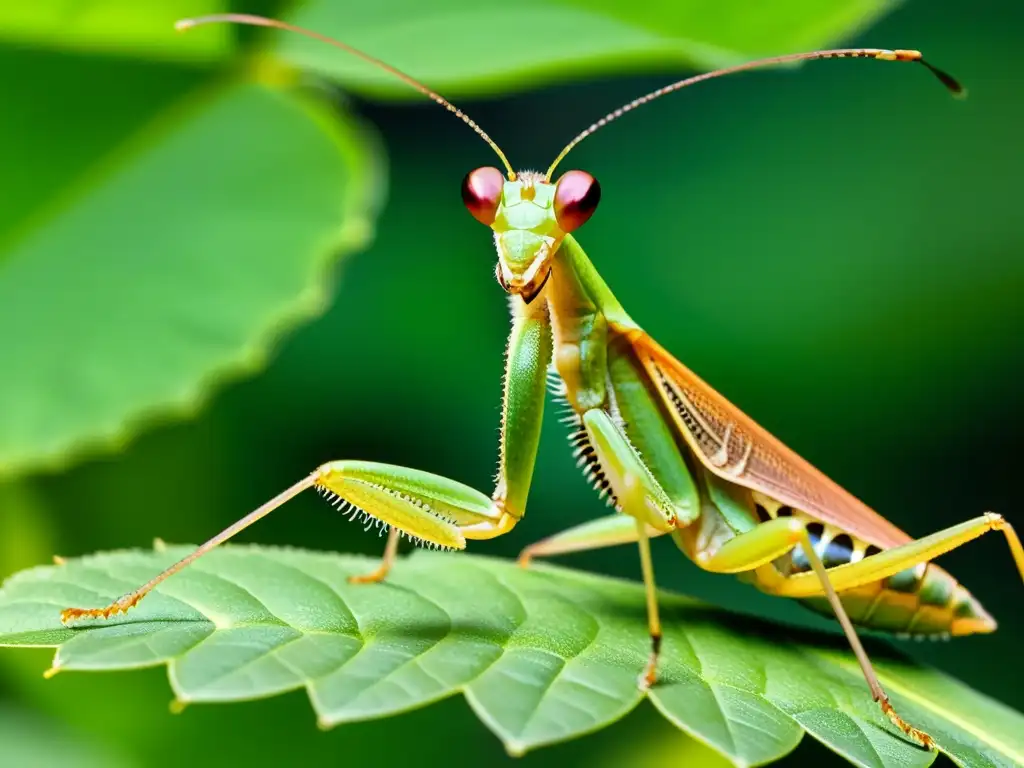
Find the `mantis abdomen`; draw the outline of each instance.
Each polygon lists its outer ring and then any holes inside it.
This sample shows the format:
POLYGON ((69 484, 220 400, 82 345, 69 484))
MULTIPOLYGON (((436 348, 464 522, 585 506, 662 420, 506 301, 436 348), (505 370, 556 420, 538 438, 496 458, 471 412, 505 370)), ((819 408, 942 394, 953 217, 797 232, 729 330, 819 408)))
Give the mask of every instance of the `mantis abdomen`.
MULTIPOLYGON (((839 597, 853 624, 865 628, 904 636, 937 638, 995 631, 996 622, 966 588, 947 572, 934 563, 919 563, 892 576, 839 592, 839 597)), ((752 493, 752 500, 759 518, 764 521, 784 516, 794 516, 805 521, 813 545, 829 571, 840 566, 860 562, 865 558, 880 553, 881 549, 834 526, 823 524, 812 517, 758 493, 752 493)), ((811 571, 811 566, 801 550, 795 550, 771 564, 780 574, 785 576, 811 571)), ((824 597, 802 598, 801 604, 832 619, 834 612, 824 597)), ((758 584, 756 571, 752 582, 758 584)))

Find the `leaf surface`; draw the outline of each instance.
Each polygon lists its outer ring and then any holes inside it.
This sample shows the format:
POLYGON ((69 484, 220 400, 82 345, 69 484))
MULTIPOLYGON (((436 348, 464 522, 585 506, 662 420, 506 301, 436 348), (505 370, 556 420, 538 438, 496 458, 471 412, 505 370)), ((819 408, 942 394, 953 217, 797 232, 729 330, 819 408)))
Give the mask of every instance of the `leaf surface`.
MULTIPOLYGON (((525 571, 510 563, 481 557, 419 553, 401 562, 385 585, 352 586, 346 578, 375 566, 369 559, 295 550, 232 546, 216 551, 166 583, 126 617, 72 628, 62 627, 57 616, 64 606, 100 606, 143 582, 190 550, 102 554, 16 574, 0 590, 0 646, 57 646, 55 670, 112 670, 167 664, 175 696, 182 703, 241 701, 305 687, 322 726, 401 713, 461 691, 479 717, 514 754, 596 730, 627 715, 642 699, 635 682, 648 650, 643 590, 636 584, 544 565, 525 571)), ((860 766, 928 766, 935 757, 896 734, 871 698, 852 656, 835 636, 793 630, 730 614, 673 594, 661 594, 666 636, 659 682, 647 695, 667 719, 741 766, 771 762, 794 750, 805 732, 860 766)), ((942 751, 964 766, 1013 766, 1024 761, 1024 717, 932 669, 909 662, 881 644, 868 645, 898 712, 934 736, 942 751)))
POLYGON ((4 146, 16 147, 0 169, 0 398, 0 475, 61 463, 82 449, 122 442, 148 420, 194 409, 214 382, 262 364, 273 341, 288 327, 319 312, 327 300, 329 269, 339 255, 363 246, 369 239, 380 193, 380 167, 372 137, 351 119, 286 87, 228 77, 211 78, 160 65, 133 67, 40 54, 0 51, 0 63, 14 67, 33 64, 34 80, 10 84, 6 107, 15 118, 0 126, 4 146), (95 98, 88 88, 102 79, 108 91, 95 98))
MULTIPOLYGON (((890 0, 780 0, 767 4, 753 0, 723 4, 717 0, 664 0, 629 4, 616 0, 523 0, 514 4, 498 0, 391 0, 353 5, 314 0, 301 5, 288 20, 345 41, 448 94, 481 93, 567 79, 576 74, 673 67, 716 68, 754 57, 821 47, 870 23, 894 5, 890 0)), ((343 80, 347 84, 387 96, 416 96, 414 91, 387 74, 321 43, 294 35, 278 35, 277 54, 293 64, 343 80)))
POLYGON ((51 48, 97 53, 124 54, 136 57, 187 62, 215 60, 227 56, 234 47, 230 30, 223 28, 202 38, 187 39, 174 33, 173 22, 183 16, 221 12, 228 9, 226 0, 95 0, 33 0, 29 2, 9 2, 0 4, 0 40, 51 48))

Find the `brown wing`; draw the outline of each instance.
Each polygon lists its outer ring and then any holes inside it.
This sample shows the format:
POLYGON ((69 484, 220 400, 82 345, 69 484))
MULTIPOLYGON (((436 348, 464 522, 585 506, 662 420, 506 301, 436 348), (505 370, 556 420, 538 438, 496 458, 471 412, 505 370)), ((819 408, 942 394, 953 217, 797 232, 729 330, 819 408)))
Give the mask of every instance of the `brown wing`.
POLYGON ((629 340, 671 411, 686 441, 699 459, 710 471, 727 480, 763 493, 881 548, 890 548, 910 542, 912 538, 860 501, 775 438, 677 360, 642 330, 634 328, 618 328, 629 340))

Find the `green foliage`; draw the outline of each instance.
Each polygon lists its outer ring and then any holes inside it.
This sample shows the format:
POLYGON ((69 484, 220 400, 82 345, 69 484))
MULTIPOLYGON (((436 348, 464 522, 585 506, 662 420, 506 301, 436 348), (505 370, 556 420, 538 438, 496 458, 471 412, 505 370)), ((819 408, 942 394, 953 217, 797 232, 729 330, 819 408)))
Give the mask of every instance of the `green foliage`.
POLYGON ((183 39, 171 33, 169 23, 180 16, 227 11, 227 0, 148 0, 142 3, 131 0, 91 0, 75 4, 66 0, 35 0, 29 3, 3 3, 0 7, 0 41, 12 41, 22 45, 33 44, 48 48, 119 54, 186 62, 213 60, 223 57, 232 50, 232 36, 227 28, 223 28, 204 38, 183 39))
POLYGON ((311 98, 256 77, 198 76, 177 68, 81 62, 41 54, 0 52, 4 67, 36 67, 37 78, 10 86, 4 106, 16 117, 0 126, 4 146, 19 147, 4 162, 5 205, 0 215, 0 347, 5 351, 0 400, 8 406, 0 423, 0 476, 61 461, 84 447, 122 441, 151 417, 193 410, 215 381, 261 366, 280 332, 321 311, 327 302, 328 268, 337 256, 366 245, 379 201, 380 169, 372 138, 350 118, 311 98), (79 99, 86 116, 79 122, 61 117, 79 99), (106 93, 96 97, 87 91, 102 76, 106 93))
MULTIPOLYGON (((648 652, 643 590, 636 584, 543 565, 526 571, 506 562, 470 556, 419 554, 398 564, 393 579, 382 585, 350 586, 346 576, 373 568, 369 559, 282 549, 226 547, 170 580, 129 615, 76 628, 62 628, 57 615, 67 605, 102 606, 186 554, 189 549, 103 554, 24 572, 10 579, 0 592, 0 645, 58 647, 53 670, 116 670, 166 664, 178 703, 243 701, 306 688, 322 726, 393 715, 462 691, 477 715, 514 754, 597 730, 625 716, 642 700, 635 681, 648 652)), ((790 630, 734 615, 670 593, 660 597, 666 631, 660 681, 647 695, 667 719, 740 765, 762 764, 787 755, 807 732, 857 766, 926 766, 936 756, 901 738, 872 701, 856 663, 839 638, 790 630)), ((932 734, 943 751, 962 765, 1015 765, 1024 761, 1024 718, 936 671, 911 663, 879 645, 873 649, 883 683, 903 716, 932 734)))
MULTIPOLYGON (((547 1, 487 3, 230 0, 39 0, 0 4, 0 142, 0 284, 28 268, 10 257, 24 232, 46 241, 47 216, 163 153, 176 130, 209 124, 208 106, 250 103, 225 115, 228 159, 196 147, 186 155, 198 175, 208 163, 234 171, 270 152, 276 164, 241 197, 249 208, 201 211, 198 243, 219 235, 240 247, 207 253, 188 237, 195 221, 158 220, 144 250, 118 238, 142 206, 125 195, 126 214, 81 229, 70 253, 47 255, 53 270, 35 295, 0 289, 15 305, 0 308, 0 475, 21 475, 0 489, 0 574, 66 554, 147 542, 154 534, 181 541, 211 532, 326 458, 374 458, 437 471, 487 489, 493 471, 495 411, 507 323, 488 238, 457 202, 460 175, 493 156, 445 113, 363 64, 282 34, 220 26, 177 35, 169 25, 179 16, 227 10, 266 12, 314 25, 390 58, 467 108, 504 146, 516 166, 537 167, 590 119, 699 65, 835 42, 920 48, 971 86, 971 99, 952 105, 918 68, 843 61, 730 79, 657 103, 582 145, 571 162, 600 176, 604 210, 587 226, 585 245, 620 298, 657 339, 802 453, 914 534, 924 534, 987 508, 1011 513, 1019 496, 1014 438, 1024 427, 1018 394, 1024 363, 1018 329, 1024 265, 1017 181, 1024 173, 1018 135, 1024 113, 1011 72, 1020 65, 1019 4, 910 3, 852 40, 886 5, 870 0, 547 1), (118 261, 132 269, 171 236, 189 273, 151 265, 169 293, 195 294, 239 312, 270 286, 240 272, 247 225, 293 210, 273 186, 279 178, 329 184, 311 156, 347 166, 335 138, 348 134, 366 172, 347 167, 322 203, 368 192, 360 217, 330 217, 314 202, 325 240, 374 223, 379 156, 373 137, 337 109, 333 90, 299 96, 287 83, 307 55, 311 66, 367 93, 409 103, 358 105, 385 137, 393 175, 388 203, 371 250, 346 264, 341 292, 326 316, 291 335, 265 376, 223 389, 223 377, 251 371, 303 317, 283 315, 334 294, 326 260, 291 244, 258 268, 305 270, 306 281, 239 331, 236 349, 204 371, 123 341, 134 318, 119 327, 109 354, 94 317, 64 315, 61 301, 118 261), (161 379, 167 369, 178 385, 136 391, 114 420, 93 419, 89 383, 161 379), (9 427, 49 415, 71 416, 62 449, 23 444, 8 452, 9 427), (502 94, 535 84, 657 68, 656 77, 587 82, 506 98, 502 94), (228 258, 247 300, 197 284, 228 258), (186 412, 187 390, 208 405, 194 418, 129 439, 148 425, 186 412), (235 55, 237 39, 256 52, 261 71, 235 55), (59 374, 29 368, 68 357, 59 374), (120 453, 85 451, 113 437, 120 453), (448 17, 422 18, 438 7, 456 9, 448 17), (464 104, 465 92, 494 98, 464 104), (60 320, 67 333, 41 333, 60 320), (295 140, 312 134, 312 152, 295 140)), ((235 707, 194 707, 183 718, 168 717, 163 669, 39 680, 46 650, 0 650, 0 764, 113 765, 121 753, 134 765, 178 768, 184 743, 192 766, 319 764, 406 765, 413 742, 420 765, 502 764, 499 741, 473 725, 461 696, 390 719, 314 733, 302 693, 235 707)), ((1001 621, 997 635, 913 646, 912 653, 1021 709, 1021 691, 1013 665, 1023 625, 1015 573, 1000 542, 984 541, 951 555, 949 565, 1001 621)), ((585 739, 533 752, 519 764, 542 766, 701 765, 700 748, 643 702, 630 717, 585 739)), ((591 492, 573 473, 559 424, 548 419, 527 524, 475 551, 508 554, 597 510, 591 492)), ((697 571, 668 548, 657 562, 659 582, 719 603, 798 621, 819 619, 729 579, 697 571)), ((260 540, 379 551, 377 541, 314 511, 310 498, 253 532, 260 540)), ((177 351, 193 357, 218 318, 209 303, 173 301, 177 351)), ((141 195, 178 216, 196 188, 174 167, 141 195)), ((633 575, 636 556, 612 550, 580 557, 594 571, 633 575)), ((826 749, 807 738, 787 765, 828 764, 826 749)), ((929 693, 923 677, 907 683, 934 702, 956 699, 947 689, 929 693)), ((114 308, 127 312, 130 299, 110 291, 114 308)), ((991 724, 977 720, 967 726, 984 736, 991 724)))
MULTIPOLYGON (((9 4, 0 11, 0 37, 19 44, 0 53, 4 70, 34 73, 5 84, 5 113, 16 117, 0 126, 0 141, 19 150, 5 162, 0 184, 6 199, 0 213, 0 329, 5 366, 0 395, 11 417, 0 421, 0 477, 61 465, 85 449, 122 443, 148 421, 192 411, 219 381, 261 367, 275 338, 325 307, 328 289, 325 266, 340 254, 363 248, 373 228, 380 183, 374 143, 349 117, 295 95, 293 65, 411 97, 416 93, 384 73, 317 42, 278 33, 258 37, 261 67, 242 66, 240 75, 194 67, 230 57, 236 30, 222 24, 178 35, 171 26, 177 17, 228 10, 220 1, 137 3, 103 0, 69 11, 68 4, 50 0, 33 4, 9 4), (68 49, 82 54, 131 54, 129 61, 60 55, 68 49)), ((358 5, 312 2, 299 7, 295 20, 326 34, 335 34, 439 87, 482 90, 634 64, 681 63, 709 66, 766 51, 818 44, 870 19, 887 5, 879 0, 818 4, 796 0, 767 14, 752 7, 740 20, 707 1, 626 9, 609 0, 598 4, 421 3, 404 1, 358 5), (535 40, 539 29, 560 45, 510 45, 497 57, 486 28, 509 40, 535 40), (438 45, 411 45, 422 39, 436 39, 438 45), (442 34, 460 45, 441 45, 442 34)))
MULTIPOLYGON (((792 0, 767 4, 755 0, 727 3, 710 0, 662 0, 624 4, 618 0, 533 0, 525 3, 502 0, 394 0, 344 5, 328 0, 313 0, 302 5, 290 20, 364 49, 444 93, 492 93, 497 90, 522 89, 534 83, 565 79, 567 75, 671 66, 719 67, 763 55, 819 47, 872 21, 895 4, 889 0, 792 0)), ((313 41, 286 35, 277 39, 277 54, 300 67, 335 77, 354 87, 391 97, 416 98, 416 93, 392 77, 313 41)))

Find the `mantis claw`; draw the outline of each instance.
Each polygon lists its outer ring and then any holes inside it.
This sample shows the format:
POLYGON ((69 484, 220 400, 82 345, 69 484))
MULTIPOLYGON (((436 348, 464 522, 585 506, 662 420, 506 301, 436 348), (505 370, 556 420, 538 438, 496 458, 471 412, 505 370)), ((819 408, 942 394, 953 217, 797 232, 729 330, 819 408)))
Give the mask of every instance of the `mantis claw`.
POLYGON ((879 700, 882 711, 892 723, 911 739, 918 743, 927 750, 934 750, 936 746, 934 741, 930 735, 925 732, 915 728, 901 718, 896 712, 886 696, 879 700))
POLYGON ((347 581, 351 584, 361 584, 378 583, 384 580, 390 571, 397 554, 397 548, 399 537, 399 532, 397 528, 392 528, 389 533, 389 538, 382 559, 378 568, 369 573, 361 574, 355 574, 348 577, 347 581))
POLYGON ((649 691, 657 681, 656 663, 653 664, 649 661, 637 679, 637 686, 640 691, 645 692, 649 691))
POLYGON ((137 604, 141 598, 141 594, 137 596, 133 593, 118 599, 107 607, 96 609, 67 608, 61 611, 61 623, 66 626, 77 621, 85 619, 109 619, 119 614, 125 613, 137 604))
POLYGON ((662 643, 662 636, 659 628, 657 631, 652 630, 651 637, 651 647, 649 656, 643 671, 638 679, 638 688, 642 691, 646 692, 657 682, 657 669, 662 643))
POLYGON ((382 582, 386 577, 390 571, 390 565, 386 566, 383 564, 372 572, 364 574, 356 574, 349 576, 347 580, 349 584, 369 584, 382 582))

